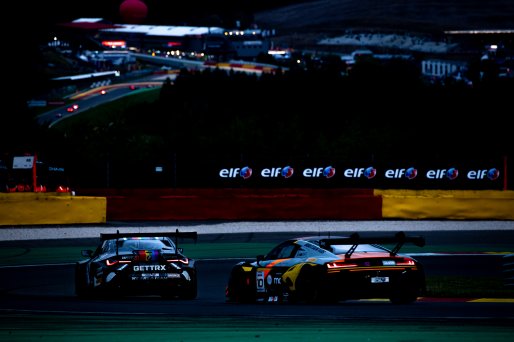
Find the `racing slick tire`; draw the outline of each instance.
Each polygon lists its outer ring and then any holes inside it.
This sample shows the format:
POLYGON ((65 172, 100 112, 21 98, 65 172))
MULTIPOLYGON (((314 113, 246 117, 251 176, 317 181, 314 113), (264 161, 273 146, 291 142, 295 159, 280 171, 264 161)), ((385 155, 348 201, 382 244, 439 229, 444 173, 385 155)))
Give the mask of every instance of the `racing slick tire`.
POLYGON ((409 304, 414 302, 417 301, 418 297, 418 292, 415 288, 411 287, 404 287, 398 290, 397 290, 391 295, 389 299, 392 304, 409 304))
POLYGON ((397 287, 391 295, 389 299, 392 304, 409 304, 415 302, 421 294, 422 292, 415 283, 410 282, 403 279, 404 283, 397 287))
MULTIPOLYGON (((244 265, 238 265, 233 268, 230 274, 228 282, 226 289, 226 298, 227 302, 246 303, 252 303, 256 301, 255 284, 255 271, 250 272, 246 272, 242 269, 244 265)), ((248 267, 252 266, 246 265, 248 267)))
POLYGON ((86 273, 84 269, 78 265, 76 265, 75 270, 75 293, 78 297, 83 298, 87 298, 92 296, 92 291, 88 284, 87 274, 86 273))
POLYGON ((189 300, 196 299, 198 294, 198 286, 197 281, 196 272, 189 270, 188 271, 191 277, 191 281, 187 283, 182 284, 178 286, 163 287, 160 292, 160 296, 165 299, 184 299, 189 300))
POLYGON ((191 285, 185 288, 184 289, 182 293, 180 294, 180 298, 189 300, 196 299, 197 297, 198 291, 198 287, 196 275, 194 275, 191 282, 191 285))
POLYGON ((406 274, 400 279, 398 284, 396 288, 389 298, 391 303, 396 304, 409 304, 417 301, 418 297, 424 293, 425 289, 425 280, 424 275, 420 273, 414 274, 406 274))
POLYGON ((323 290, 321 285, 322 271, 320 267, 316 265, 306 264, 302 266, 295 283, 295 291, 289 294, 290 302, 304 302, 309 304, 320 303, 328 303, 336 301, 329 292, 323 290))

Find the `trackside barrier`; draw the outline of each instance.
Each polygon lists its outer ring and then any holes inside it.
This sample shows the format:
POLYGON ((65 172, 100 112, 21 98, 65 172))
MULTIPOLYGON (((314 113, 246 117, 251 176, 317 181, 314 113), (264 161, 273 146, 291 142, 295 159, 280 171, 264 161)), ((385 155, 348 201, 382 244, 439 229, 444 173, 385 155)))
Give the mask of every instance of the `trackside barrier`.
POLYGON ((507 286, 514 287, 514 254, 507 254, 503 256, 502 264, 503 268, 502 270, 504 275, 504 282, 505 286, 507 286))
POLYGON ((366 220, 381 220, 381 197, 373 195, 373 189, 305 189, 301 188, 275 189, 260 188, 256 189, 246 188, 179 188, 167 189, 159 188, 157 189, 78 189, 78 193, 90 195, 107 197, 107 221, 140 221, 211 220, 366 220))
POLYGON ((456 220, 483 219, 514 220, 514 191, 488 190, 449 190, 445 191, 441 190, 374 190, 375 195, 382 196, 382 215, 384 219, 449 219, 456 220))
POLYGON ((100 223, 106 223, 106 198, 100 197, 93 197, 73 196, 68 193, 0 193, 0 226, 23 225, 56 224, 100 223))
POLYGON ((80 189, 79 196, 55 193, 0 193, 0 226, 13 225, 104 223, 108 221, 240 220, 338 220, 433 219, 468 220, 478 219, 495 220, 514 220, 514 191, 485 190, 481 191, 402 190, 343 189, 80 189))

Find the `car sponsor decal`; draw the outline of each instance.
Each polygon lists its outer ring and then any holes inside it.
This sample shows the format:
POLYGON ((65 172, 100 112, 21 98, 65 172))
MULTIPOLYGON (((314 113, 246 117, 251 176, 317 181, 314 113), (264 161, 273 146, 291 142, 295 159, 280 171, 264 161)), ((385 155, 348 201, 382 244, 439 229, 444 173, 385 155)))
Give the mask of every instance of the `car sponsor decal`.
POLYGON ((288 260, 290 259, 277 259, 273 261, 272 261, 268 264, 266 266, 267 268, 271 268, 280 263, 284 261, 288 260))
POLYGON ((134 274, 130 277, 132 281, 155 280, 162 280, 169 279, 180 278, 180 274, 176 273, 137 273, 139 274, 134 274))
POLYGON ((266 282, 268 286, 280 285, 282 282, 281 277, 274 277, 270 274, 268 274, 266 278, 266 282))
POLYGON ((159 260, 160 252, 159 250, 136 250, 138 251, 134 251, 134 261, 140 261, 144 262, 153 261, 157 261, 159 260))
POLYGON ((136 272, 156 271, 166 271, 166 265, 134 265, 133 267, 133 271, 136 272))

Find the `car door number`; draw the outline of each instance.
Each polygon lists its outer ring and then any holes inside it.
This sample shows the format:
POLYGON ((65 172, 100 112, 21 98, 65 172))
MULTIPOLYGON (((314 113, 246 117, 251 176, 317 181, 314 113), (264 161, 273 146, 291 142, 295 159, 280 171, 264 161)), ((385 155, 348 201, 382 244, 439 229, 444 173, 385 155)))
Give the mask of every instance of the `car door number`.
POLYGON ((262 271, 257 271, 256 274, 256 288, 257 292, 265 292, 265 284, 264 286, 265 279, 264 272, 262 271))

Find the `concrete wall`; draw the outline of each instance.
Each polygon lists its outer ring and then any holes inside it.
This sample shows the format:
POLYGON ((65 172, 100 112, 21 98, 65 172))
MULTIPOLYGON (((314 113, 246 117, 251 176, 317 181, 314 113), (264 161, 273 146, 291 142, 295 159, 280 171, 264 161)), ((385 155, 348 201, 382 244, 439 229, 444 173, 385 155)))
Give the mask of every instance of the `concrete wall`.
POLYGON ((32 225, 51 224, 102 223, 106 222, 106 197, 94 197, 72 196, 67 193, 26 193, 0 193, 0 225, 32 225))
POLYGON ((89 189, 86 193, 92 195, 101 195, 107 197, 107 221, 137 220, 155 220, 159 221, 174 220, 326 220, 348 219, 346 220, 381 219, 381 197, 373 194, 373 190, 369 189, 117 189, 89 189))
POLYGON ((453 220, 484 219, 514 220, 514 191, 507 191, 485 190, 476 191, 464 190, 450 190, 446 191, 434 190, 375 190, 375 194, 382 197, 382 216, 386 219, 449 219, 453 220))

